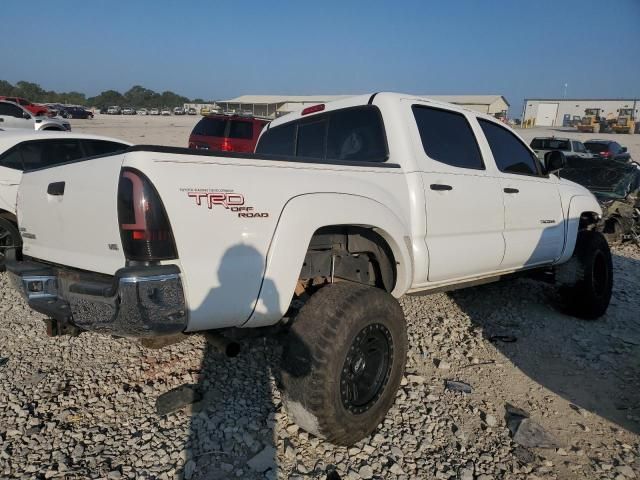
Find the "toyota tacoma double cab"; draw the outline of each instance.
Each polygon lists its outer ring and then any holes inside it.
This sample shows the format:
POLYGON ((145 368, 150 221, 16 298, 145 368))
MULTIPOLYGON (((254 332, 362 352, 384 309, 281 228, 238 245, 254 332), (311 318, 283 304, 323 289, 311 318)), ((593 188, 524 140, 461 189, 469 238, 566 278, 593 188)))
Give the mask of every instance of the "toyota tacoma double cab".
POLYGON ((397 297, 461 288, 536 269, 554 273, 566 312, 589 320, 605 314, 612 291, 612 257, 604 237, 594 229, 602 210, 588 190, 552 173, 563 167, 563 153, 553 152, 545 169, 527 144, 501 121, 465 108, 399 93, 378 93, 312 106, 273 121, 263 130, 254 153, 210 152, 158 146, 133 146, 123 153, 58 165, 26 173, 19 189, 18 217, 23 241, 23 260, 8 262, 12 279, 34 309, 50 318, 53 333, 92 331, 132 337, 157 337, 207 331, 225 332, 278 325, 285 329, 281 381, 287 412, 304 429, 337 444, 350 445, 371 433, 387 414, 402 379, 408 346, 406 323, 397 297))

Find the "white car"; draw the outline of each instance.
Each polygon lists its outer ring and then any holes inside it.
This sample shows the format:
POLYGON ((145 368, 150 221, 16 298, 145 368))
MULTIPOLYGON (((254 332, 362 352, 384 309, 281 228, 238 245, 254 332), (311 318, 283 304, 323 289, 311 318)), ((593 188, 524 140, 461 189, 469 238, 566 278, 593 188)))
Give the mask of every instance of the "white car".
POLYGON ((0 267, 4 262, 4 256, 7 249, 16 246, 20 246, 20 235, 18 235, 16 213, 17 191, 24 173, 37 169, 99 155, 111 154, 115 152, 124 150, 130 146, 128 142, 101 136, 50 131, 34 132, 23 130, 0 131, 0 267))
POLYGON ((166 116, 170 116, 171 114, 171 110, 167 108, 163 108, 161 112, 161 115, 166 116))
POLYGON ((160 110, 157 108, 153 108, 149 110, 149 115, 160 115, 160 110))
POLYGON ((118 115, 122 113, 121 107, 117 106, 109 106, 107 110, 107 114, 112 115, 118 115))
POLYGON ((140 115, 148 115, 149 112, 148 111, 146 108, 142 108, 138 110, 137 109, 137 114, 140 115))
POLYGON ((350 445, 370 434, 387 415, 403 376, 408 346, 405 319, 396 297, 457 289, 531 271, 554 272, 567 312, 582 318, 595 318, 605 313, 612 294, 612 257, 603 235, 595 230, 602 212, 597 200, 587 189, 553 174, 563 166, 564 154, 554 151, 545 170, 530 147, 513 130, 493 117, 462 107, 407 94, 377 93, 311 106, 276 119, 263 129, 254 153, 192 151, 181 148, 141 145, 98 161, 54 166, 26 174, 19 191, 19 219, 27 262, 8 261, 7 268, 32 308, 48 316, 55 332, 97 331, 131 337, 178 335, 217 330, 220 337, 225 330, 279 325, 289 333, 283 339, 283 401, 290 417, 306 430, 338 444, 350 445))
POLYGON ((0 127, 4 129, 15 129, 42 130, 71 131, 71 126, 69 121, 60 118, 44 116, 35 116, 23 107, 15 103, 6 101, 0 100, 0 127))

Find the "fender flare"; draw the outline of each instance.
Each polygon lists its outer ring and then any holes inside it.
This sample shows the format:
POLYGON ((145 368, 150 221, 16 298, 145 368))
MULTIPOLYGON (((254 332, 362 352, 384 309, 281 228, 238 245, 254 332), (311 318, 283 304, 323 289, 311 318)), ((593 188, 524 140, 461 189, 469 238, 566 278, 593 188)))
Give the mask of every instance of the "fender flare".
POLYGON ((584 195, 576 195, 571 197, 567 213, 565 225, 565 241, 562 253, 556 264, 564 263, 570 259, 573 254, 575 247, 578 233, 581 214, 584 212, 594 212, 602 216, 602 210, 595 197, 584 195))
POLYGON ((397 278, 392 294, 398 298, 409 289, 412 282, 413 274, 412 256, 409 249, 410 241, 409 229, 388 207, 370 198, 356 195, 339 193, 313 193, 297 196, 288 201, 281 213, 267 253, 265 273, 256 304, 251 315, 243 327, 252 328, 274 324, 285 314, 290 304, 304 259, 312 236, 319 228, 332 225, 354 225, 371 227, 388 243, 396 260, 397 278), (265 308, 265 305, 278 306, 278 308, 265 308))

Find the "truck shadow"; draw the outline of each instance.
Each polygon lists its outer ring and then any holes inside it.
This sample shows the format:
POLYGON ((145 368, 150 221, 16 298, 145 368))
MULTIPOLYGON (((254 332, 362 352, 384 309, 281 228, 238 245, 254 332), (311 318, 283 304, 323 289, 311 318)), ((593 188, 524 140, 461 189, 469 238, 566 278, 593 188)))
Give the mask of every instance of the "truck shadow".
POLYGON ((596 321, 585 321, 564 314, 552 306, 557 304, 555 288, 524 278, 452 292, 449 295, 469 317, 474 325, 481 328, 484 336, 503 355, 525 374, 540 385, 552 391, 576 406, 600 416, 634 433, 640 433, 640 392, 637 381, 640 376, 640 319, 637 309, 629 309, 629 305, 639 305, 640 301, 636 275, 640 270, 640 261, 614 254, 614 289, 611 303, 606 314, 596 321))
MULTIPOLYGON (((220 351, 220 342, 209 339, 205 345, 196 385, 187 386, 194 392, 193 404, 188 407, 190 417, 187 437, 184 445, 185 459, 183 479, 220 479, 233 478, 254 479, 277 478, 279 469, 276 448, 278 441, 275 430, 276 424, 283 411, 277 384, 281 366, 281 345, 285 334, 272 329, 267 332, 263 329, 237 329, 224 332, 227 336, 240 342, 242 347, 238 357, 230 358, 220 351)), ((255 248, 245 245, 236 245, 226 252, 217 270, 219 286, 211 290, 203 304, 212 305, 228 302, 230 298, 238 298, 233 291, 237 286, 237 281, 227 281, 225 272, 232 272, 228 262, 242 260, 244 274, 260 278, 264 275, 265 259, 255 248)), ((280 310, 276 288, 270 279, 265 278, 261 288, 264 292, 270 292, 264 306, 268 312, 280 310)))

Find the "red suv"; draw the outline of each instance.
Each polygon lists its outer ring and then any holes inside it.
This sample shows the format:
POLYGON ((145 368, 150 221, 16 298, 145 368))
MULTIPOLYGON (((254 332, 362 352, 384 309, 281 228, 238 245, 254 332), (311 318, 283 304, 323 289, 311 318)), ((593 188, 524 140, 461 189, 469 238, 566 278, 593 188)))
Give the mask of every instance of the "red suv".
POLYGON ((248 116, 216 114, 212 114, 204 117, 198 122, 191 133, 189 140, 189 148, 219 151, 227 151, 252 153, 263 128, 270 121, 248 116))
POLYGON ((36 116, 41 115, 45 115, 49 112, 46 106, 40 105, 35 104, 23 98, 18 97, 14 97, 0 96, 0 100, 4 100, 16 103, 22 106, 36 116))

